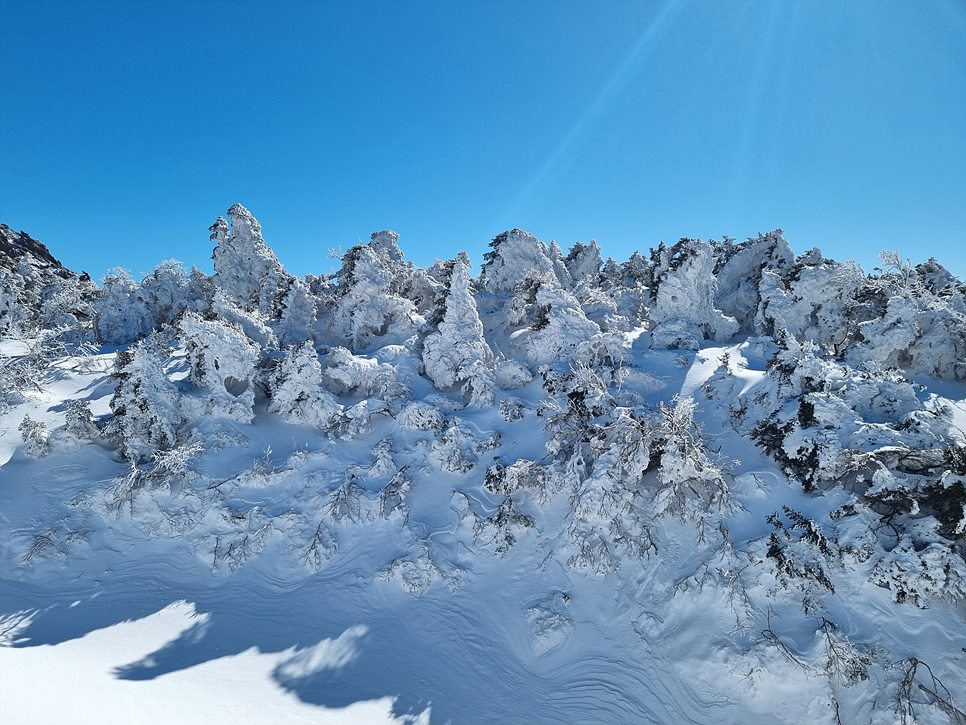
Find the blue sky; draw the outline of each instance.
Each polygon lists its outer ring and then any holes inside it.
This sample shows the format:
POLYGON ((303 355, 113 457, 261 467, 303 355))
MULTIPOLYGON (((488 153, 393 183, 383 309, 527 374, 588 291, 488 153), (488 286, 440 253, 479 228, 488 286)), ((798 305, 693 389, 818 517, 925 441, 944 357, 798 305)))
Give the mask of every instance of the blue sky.
POLYGON ((466 248, 477 263, 489 240, 506 227, 521 227, 564 246, 594 238, 615 258, 684 236, 742 238, 781 226, 798 253, 816 245, 835 258, 853 257, 870 269, 882 248, 898 249, 915 262, 933 255, 966 278, 966 5, 958 0, 910 2, 433 2, 61 2, 0 0, 0 220, 44 240, 65 263, 99 277, 117 264, 141 275, 172 256, 210 270, 209 224, 236 200, 252 209, 286 267, 299 274, 333 269, 329 250, 349 247, 379 228, 397 229, 406 254, 421 264, 466 248))

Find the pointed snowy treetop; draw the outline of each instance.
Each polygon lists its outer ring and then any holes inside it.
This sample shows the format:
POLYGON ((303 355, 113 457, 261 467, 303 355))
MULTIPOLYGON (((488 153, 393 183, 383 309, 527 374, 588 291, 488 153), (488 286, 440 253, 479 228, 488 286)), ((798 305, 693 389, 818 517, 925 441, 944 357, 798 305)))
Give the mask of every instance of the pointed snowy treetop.
POLYGON ((600 248, 596 240, 592 240, 588 245, 580 242, 575 243, 566 257, 566 266, 575 282, 585 281, 593 284, 599 281, 600 270, 603 264, 600 248))
POLYGON ((506 292, 513 291, 519 283, 527 279, 556 279, 555 271, 546 245, 530 233, 519 229, 514 229, 498 234, 490 245, 491 250, 484 255, 484 264, 481 271, 481 277, 486 290, 493 292, 506 292))
POLYGON ((263 240, 260 223, 243 205, 235 204, 227 211, 231 225, 221 216, 210 229, 212 239, 217 245, 213 252, 215 273, 214 282, 230 298, 245 309, 251 309, 260 303, 261 298, 273 296, 278 284, 287 274, 274 253, 263 240))
POLYGON ((443 301, 444 309, 443 318, 435 332, 426 337, 423 347, 423 361, 427 374, 439 388, 445 389, 478 373, 481 364, 489 363, 492 359, 492 352, 484 337, 484 329, 477 308, 465 255, 460 255, 454 260, 447 293, 443 301))
POLYGON ((392 230, 383 230, 372 233, 369 246, 389 259, 395 262, 400 262, 403 258, 403 253, 398 243, 399 238, 399 234, 392 230))

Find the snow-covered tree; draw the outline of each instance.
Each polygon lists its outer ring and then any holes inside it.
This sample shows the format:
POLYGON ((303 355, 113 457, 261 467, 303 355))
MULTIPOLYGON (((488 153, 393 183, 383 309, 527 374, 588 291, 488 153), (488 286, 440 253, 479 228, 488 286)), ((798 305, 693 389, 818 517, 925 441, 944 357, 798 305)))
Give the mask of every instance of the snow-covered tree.
POLYGON ((393 292, 394 277, 391 262, 369 246, 356 246, 349 250, 343 258, 342 268, 339 273, 339 290, 333 313, 333 320, 336 334, 351 345, 355 351, 369 347, 377 338, 382 338, 381 344, 404 341, 414 333, 419 319, 412 302, 393 292))
POLYGON ((711 458, 707 447, 700 432, 696 427, 693 416, 696 402, 691 398, 675 399, 672 405, 661 404, 662 423, 660 433, 662 439, 658 478, 659 488, 654 498, 655 511, 660 514, 674 514, 686 519, 702 522, 710 516, 729 512, 733 506, 728 485, 721 469, 711 458))
POLYGON ((428 335, 423 342, 422 358, 427 375, 439 389, 447 389, 461 383, 467 383, 474 388, 494 387, 491 370, 493 355, 483 335, 483 326, 478 313, 475 299, 466 263, 461 259, 457 259, 453 266, 447 292, 442 302, 443 316, 436 330, 428 335))
POLYGON ((264 315, 276 296, 279 285, 287 275, 277 257, 264 241, 260 223, 242 204, 235 204, 228 211, 230 223, 220 216, 211 228, 211 238, 216 244, 213 254, 215 272, 214 283, 236 304, 248 311, 259 309, 264 315))
POLYGON ((514 229, 499 234, 489 245, 491 249, 484 256, 484 263, 481 269, 481 278, 484 288, 490 292, 512 292, 523 282, 528 279, 551 280, 558 281, 553 264, 549 256, 547 246, 533 235, 520 229, 514 229))
POLYGON ((176 260, 168 260, 158 265, 153 271, 142 280, 140 287, 140 296, 152 316, 155 329, 167 324, 172 324, 187 306, 188 286, 183 264, 176 260))
POLYGON ((650 317, 657 325, 652 332, 653 343, 656 347, 697 349, 704 339, 724 340, 738 332, 738 323, 714 306, 717 286, 713 272, 715 261, 710 245, 696 240, 683 239, 669 249, 659 251, 655 281, 654 303, 650 310, 650 317))
POLYGON ((316 319, 316 300, 303 280, 296 277, 290 277, 283 283, 276 306, 278 310, 278 321, 275 325, 275 332, 281 345, 294 345, 313 339, 313 332, 316 319))
POLYGON ((785 273, 793 263, 795 258, 781 228, 765 234, 760 234, 755 238, 749 238, 746 242, 735 245, 727 237, 723 243, 715 244, 718 259, 716 272, 717 292, 714 303, 725 315, 735 318, 744 331, 753 333, 761 299, 760 286, 763 274, 766 270, 779 275, 785 273))
POLYGON ((539 312, 537 320, 526 330, 514 337, 514 346, 524 349, 527 360, 535 366, 570 359, 579 345, 600 332, 599 326, 587 318, 575 297, 556 283, 540 283, 536 291, 535 302, 539 312))
POLYGON ((34 458, 41 458, 47 455, 50 451, 50 436, 48 428, 44 422, 33 420, 29 415, 25 415, 22 420, 18 428, 19 431, 25 444, 25 450, 28 455, 34 458))
POLYGON ((236 326, 215 320, 207 322, 196 314, 188 312, 179 321, 180 337, 187 351, 191 382, 197 387, 204 389, 204 413, 216 417, 227 417, 246 423, 251 422, 253 415, 255 366, 259 356, 258 347, 236 326))
POLYGON ((580 242, 575 243, 569 252, 565 261, 567 269, 575 284, 583 283, 592 286, 599 286, 601 268, 603 264, 599 246, 595 240, 586 245, 580 242))
POLYGON ((140 287, 126 270, 118 268, 109 272, 105 277, 100 296, 94 302, 94 327, 97 338, 102 343, 118 345, 127 344, 139 340, 154 329, 154 320, 150 311, 141 294, 140 287))
POLYGON ((71 437, 77 440, 95 440, 99 435, 99 430, 96 424, 88 401, 84 399, 73 399, 65 402, 65 431, 71 437))
POLYGON ((183 419, 178 404, 179 393, 166 375, 164 368, 164 354, 154 339, 148 338, 117 354, 114 376, 118 383, 110 404, 113 415, 106 430, 118 443, 124 457, 133 463, 146 461, 159 451, 170 449, 177 442, 177 430, 183 419))
POLYGON ((328 428, 341 408, 332 395, 322 388, 322 368, 317 354, 311 342, 305 342, 300 345, 291 347, 287 351, 272 381, 269 410, 284 416, 291 422, 311 424, 323 429, 328 428))

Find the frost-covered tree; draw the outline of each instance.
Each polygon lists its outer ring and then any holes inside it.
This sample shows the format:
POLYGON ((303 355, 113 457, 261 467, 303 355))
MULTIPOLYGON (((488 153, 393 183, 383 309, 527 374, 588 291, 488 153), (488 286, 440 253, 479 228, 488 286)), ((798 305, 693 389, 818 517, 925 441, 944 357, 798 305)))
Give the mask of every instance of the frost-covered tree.
POLYGON ((187 306, 188 286, 183 264, 176 260, 168 260, 158 265, 153 271, 142 280, 140 287, 140 296, 152 316, 155 329, 159 329, 162 325, 172 324, 187 306))
POLYGON ((65 402, 65 432, 72 438, 76 440, 95 440, 99 435, 99 430, 95 421, 88 401, 84 399, 73 399, 65 402))
POLYGON ((149 338, 117 354, 114 376, 118 385, 110 403, 113 416, 106 430, 118 443, 123 456, 133 463, 149 460, 155 453, 172 448, 177 440, 177 430, 183 419, 178 404, 179 393, 165 374, 163 353, 154 340, 149 338))
POLYGON ((463 259, 457 259, 453 266, 447 292, 442 301, 442 318, 436 330, 428 335, 423 342, 422 359, 427 375, 439 389, 444 390, 466 382, 472 388, 490 388, 491 401, 493 383, 491 370, 493 355, 483 335, 483 326, 479 316, 467 266, 463 259))
POLYGON ((33 420, 29 415, 25 415, 22 420, 18 428, 24 442, 27 455, 34 458, 41 458, 47 455, 50 451, 49 430, 44 422, 33 420))
POLYGON ((102 343, 118 345, 127 344, 139 340, 151 332, 154 327, 154 319, 142 296, 140 287, 126 270, 118 268, 110 271, 105 277, 100 296, 94 302, 94 327, 97 338, 102 343))
POLYGON ((515 347, 522 348, 528 361, 536 365, 551 363, 570 359, 580 344, 601 332, 599 326, 587 318, 576 298, 556 283, 540 283, 535 295, 538 317, 529 328, 514 338, 515 347))
POLYGON ((289 348, 272 380, 269 410, 282 415, 291 422, 311 424, 323 429, 328 428, 341 408, 332 395, 322 387, 322 368, 317 354, 311 342, 306 342, 289 348))
POLYGON ((575 284, 583 283, 592 286, 599 286, 601 279, 601 269, 603 262, 601 257, 600 248, 595 240, 586 245, 580 242, 575 243, 569 252, 565 261, 567 269, 575 284))
POLYGON ((210 312, 208 316, 239 328, 249 339, 264 350, 277 349, 279 345, 275 333, 257 310, 246 310, 239 306, 220 290, 216 288, 211 299, 210 312))
POLYGON ((333 313, 333 322, 337 336, 349 343, 354 350, 366 349, 379 337, 382 344, 404 341, 414 333, 419 320, 413 303, 393 291, 394 277, 391 261, 369 246, 356 246, 349 250, 343 258, 342 268, 339 273, 339 290, 333 313))
POLYGON ((655 347, 697 349, 704 339, 724 340, 738 332, 738 325, 734 319, 726 315, 714 305, 717 287, 713 272, 715 261, 710 245, 696 240, 683 239, 669 249, 657 251, 654 300, 649 315, 657 325, 651 334, 655 347))
POLYGON ((762 234, 736 245, 727 237, 724 242, 714 245, 718 260, 715 272, 717 290, 714 303, 725 315, 735 318, 744 332, 754 332, 758 310, 761 304, 760 287, 763 273, 767 270, 778 275, 785 273, 794 263, 795 257, 780 228, 766 234, 762 234))
POLYGON ((555 269, 549 255, 547 246, 533 235, 520 229, 514 229, 499 234, 489 245, 491 249, 484 256, 484 263, 481 269, 481 278, 483 286, 488 292, 512 292, 527 279, 554 280, 558 282, 555 269))
POLYGON ((654 499, 655 511, 660 514, 674 514, 686 519, 702 522, 710 516, 729 512, 732 506, 729 487, 721 469, 710 457, 709 451, 693 419, 695 404, 693 398, 679 398, 670 405, 661 404, 662 423, 659 434, 662 440, 660 447, 660 465, 657 476, 659 487, 654 499))
POLYGON ((236 304, 248 311, 259 309, 264 315, 271 310, 271 302, 276 298, 279 285, 287 275, 277 257, 264 241, 260 223, 242 204, 235 204, 227 211, 230 223, 220 216, 210 228, 212 241, 217 242, 213 254, 215 272, 214 283, 236 304))
POLYGON ((40 327, 47 330, 60 329, 64 331, 61 336, 71 338, 74 342, 89 341, 94 312, 91 301, 96 297, 96 287, 87 275, 78 276, 54 277, 51 283, 44 289, 40 305, 38 322, 40 327))
POLYGON ((276 307, 278 311, 278 320, 274 328, 280 344, 285 345, 294 345, 313 339, 313 332, 316 319, 316 300, 303 280, 296 277, 289 277, 282 285, 276 307))
POLYGON ((179 321, 180 338, 187 351, 191 382, 197 387, 204 389, 203 405, 204 413, 216 417, 227 417, 246 423, 251 422, 253 415, 255 367, 259 357, 259 349, 238 327, 217 320, 207 321, 195 314, 188 312, 179 321))
POLYGON ((844 347, 853 336, 857 323, 863 318, 855 314, 854 304, 858 290, 866 283, 862 270, 853 263, 840 263, 823 258, 819 250, 815 249, 800 256, 786 272, 764 268, 759 286, 761 301, 756 318, 756 329, 765 334, 777 334, 783 330, 800 340, 809 340, 834 353, 844 347))

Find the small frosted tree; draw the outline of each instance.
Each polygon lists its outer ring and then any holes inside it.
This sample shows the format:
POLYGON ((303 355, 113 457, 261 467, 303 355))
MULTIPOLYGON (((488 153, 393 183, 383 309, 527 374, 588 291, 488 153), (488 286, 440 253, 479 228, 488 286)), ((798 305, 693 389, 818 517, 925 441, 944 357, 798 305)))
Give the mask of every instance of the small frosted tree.
POLYGON ((365 348, 376 338, 384 337, 386 342, 399 342, 409 337, 415 330, 415 324, 418 318, 413 303, 393 292, 394 277, 389 259, 383 256, 370 246, 355 246, 344 257, 340 276, 339 297, 335 305, 334 314, 335 331, 356 350, 365 348))
POLYGON ((514 229, 499 234, 490 245, 491 250, 484 255, 484 263, 481 269, 481 278, 484 288, 490 292, 512 292, 523 282, 528 279, 557 280, 556 271, 546 245, 530 233, 519 229, 514 229))
POLYGON ((278 321, 275 326, 279 343, 283 345, 294 345, 313 339, 313 330, 316 320, 316 300, 305 283, 297 277, 291 277, 282 285, 276 306, 278 321))
POLYGON ((26 454, 33 458, 41 458, 46 456, 50 451, 49 431, 45 423, 31 419, 29 415, 25 415, 18 428, 24 442, 26 454))
POLYGON ((94 440, 100 435, 88 401, 83 399, 73 399, 65 402, 65 432, 72 438, 76 440, 94 440))
POLYGON ((205 414, 231 418, 248 423, 253 419, 255 365, 259 357, 259 349, 238 327, 218 321, 206 321, 194 313, 185 313, 179 324, 181 338, 187 350, 191 381, 195 386, 205 389, 205 414))
POLYGON ((329 428, 342 408, 322 386, 322 368, 315 350, 311 342, 306 342, 300 345, 289 348, 272 381, 272 392, 269 410, 283 416, 291 422, 311 424, 323 429, 329 428))
POLYGON ((479 316, 465 258, 458 258, 454 263, 447 293, 443 301, 443 317, 436 330, 424 339, 422 358, 427 375, 439 389, 446 389, 463 382, 474 390, 488 387, 492 390, 492 377, 489 372, 493 355, 483 335, 483 326, 479 316))
POLYGON ((108 426, 108 433, 117 440, 123 456, 134 464, 151 459, 156 452, 171 449, 177 441, 177 429, 182 420, 178 404, 178 392, 165 374, 162 354, 153 340, 149 339, 138 343, 129 350, 117 353, 114 376, 119 383, 110 404, 113 416, 108 426))
POLYGON ((660 486, 655 498, 656 511, 660 514, 674 514, 686 519, 703 523, 709 515, 728 512, 732 506, 729 488, 720 467, 710 459, 708 450, 694 421, 695 401, 691 398, 675 398, 671 405, 661 404, 660 411, 663 419, 659 434, 663 440, 661 446, 661 462, 657 477, 660 486))
POLYGON ((535 294, 535 303, 538 311, 537 318, 527 331, 519 336, 517 343, 523 346, 527 359, 534 364, 545 364, 570 359, 579 345, 600 333, 600 327, 586 317, 577 298, 554 282, 541 283, 535 294))
POLYGON ((105 277, 100 296, 94 302, 94 327, 97 338, 101 343, 119 345, 131 343, 142 338, 152 331, 154 324, 153 318, 141 294, 140 288, 127 271, 119 268, 110 271, 105 277))
POLYGON ((184 268, 181 262, 176 260, 168 260, 160 264, 147 276, 142 280, 140 294, 153 319, 154 327, 159 328, 166 324, 172 324, 185 308, 187 304, 188 287, 184 268))

